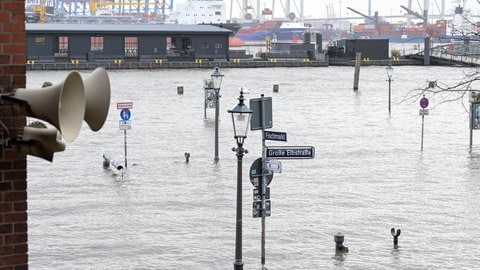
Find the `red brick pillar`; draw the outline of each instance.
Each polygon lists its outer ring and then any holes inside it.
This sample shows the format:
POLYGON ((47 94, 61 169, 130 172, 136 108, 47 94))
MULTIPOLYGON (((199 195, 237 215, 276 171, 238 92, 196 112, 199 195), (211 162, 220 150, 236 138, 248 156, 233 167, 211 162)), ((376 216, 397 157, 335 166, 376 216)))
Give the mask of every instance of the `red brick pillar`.
MULTIPOLYGON (((11 270, 28 269, 27 203, 26 156, 18 153, 10 144, 0 146, 0 270, 11 270)), ((26 81, 26 71, 25 66, 26 58, 24 0, 0 0, 0 92, 3 94, 11 92, 16 88, 25 87, 26 81)), ((3 101, 0 105, 0 120, 3 124, 0 128, 0 139, 3 143, 7 138, 15 138, 20 128, 24 126, 26 122, 25 117, 17 117, 12 114, 11 105, 8 101, 3 101)))

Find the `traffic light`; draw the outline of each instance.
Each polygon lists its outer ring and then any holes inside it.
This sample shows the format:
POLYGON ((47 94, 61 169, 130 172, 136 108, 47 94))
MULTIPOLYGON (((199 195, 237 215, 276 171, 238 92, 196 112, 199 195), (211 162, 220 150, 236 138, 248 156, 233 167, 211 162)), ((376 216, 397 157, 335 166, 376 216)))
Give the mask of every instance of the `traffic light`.
MULTIPOLYGON (((23 128, 19 133, 16 139, 8 140, 13 145, 23 153, 39 157, 51 161, 55 152, 63 151, 65 146, 60 137, 71 143, 78 135, 84 119, 93 131, 99 131, 107 118, 110 102, 110 84, 107 72, 102 68, 97 68, 84 81, 77 71, 72 71, 68 74, 63 82, 35 89, 16 88, 11 94, 2 95, 1 98, 12 102, 15 115, 31 117, 46 121, 53 126, 39 122, 35 122, 23 128)), ((7 140, 3 140, 1 146, 7 146, 7 140)))

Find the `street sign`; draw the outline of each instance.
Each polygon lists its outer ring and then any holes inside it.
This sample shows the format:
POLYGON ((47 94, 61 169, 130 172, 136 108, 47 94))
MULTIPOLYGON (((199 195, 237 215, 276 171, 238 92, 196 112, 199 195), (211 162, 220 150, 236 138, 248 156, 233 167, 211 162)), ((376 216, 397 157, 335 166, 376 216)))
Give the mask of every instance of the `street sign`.
POLYGON ((424 97, 420 99, 420 106, 424 109, 428 107, 429 103, 429 102, 428 98, 424 97))
POLYGON ((119 128, 120 130, 124 130, 131 129, 131 121, 129 120, 120 120, 119 123, 119 128))
POLYGON ((419 113, 420 116, 429 115, 429 109, 421 109, 420 108, 419 113))
MULTIPOLYGON (((256 187, 259 186, 260 181, 262 176, 262 158, 258 158, 252 163, 249 174, 252 185, 256 187)), ((273 178, 273 172, 270 174, 265 175, 266 183, 268 185, 269 185, 273 178)))
POLYGON ((315 148, 312 146, 268 146, 266 149, 266 157, 274 159, 310 159, 314 158, 315 152, 315 148))
POLYGON ((287 133, 283 132, 265 131, 265 138, 266 140, 283 141, 287 142, 287 133))
POLYGON ((269 170, 276 173, 281 173, 282 171, 282 165, 280 161, 266 160, 265 163, 265 169, 269 170))
MULTIPOLYGON (((256 188, 254 188, 253 191, 253 200, 256 201, 261 201, 261 193, 260 189, 256 188)), ((270 199, 270 187, 266 187, 266 190, 265 199, 270 199)))
POLYGON ((250 122, 250 126, 251 130, 255 130, 266 129, 271 128, 273 124, 272 115, 272 97, 261 97, 263 98, 250 99, 249 103, 250 105, 250 109, 252 110, 252 114, 250 122), (262 103, 263 107, 264 116, 262 117, 262 103), (263 118, 263 123, 261 122, 263 118))
POLYGON ((120 113, 120 116, 122 120, 129 120, 131 116, 131 111, 129 109, 125 108, 126 109, 122 109, 120 113))
POLYGON ((124 109, 133 109, 133 102, 117 102, 117 109, 121 110, 124 109))
MULTIPOLYGON (((257 202, 253 202, 253 217, 255 218, 262 217, 262 202, 260 201, 255 201, 257 202)), ((265 203, 265 216, 271 216, 271 202, 270 200, 266 200, 265 203)))

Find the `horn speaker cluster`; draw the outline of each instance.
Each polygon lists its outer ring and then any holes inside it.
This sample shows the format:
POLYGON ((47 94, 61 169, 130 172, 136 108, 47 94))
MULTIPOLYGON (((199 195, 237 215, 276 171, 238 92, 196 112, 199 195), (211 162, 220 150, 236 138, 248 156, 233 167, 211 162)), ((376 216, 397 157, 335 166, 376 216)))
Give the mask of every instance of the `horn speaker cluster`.
POLYGON ((61 83, 36 89, 17 88, 9 99, 17 101, 20 106, 15 106, 16 114, 37 118, 46 121, 56 128, 49 127, 39 122, 35 122, 28 126, 24 127, 17 137, 21 152, 40 157, 47 160, 52 161, 54 152, 64 151, 65 146, 61 140, 61 136, 70 143, 76 139, 80 131, 84 119, 92 131, 100 131, 107 118, 110 102, 110 83, 108 75, 104 68, 97 68, 84 80, 77 71, 71 71, 61 83))

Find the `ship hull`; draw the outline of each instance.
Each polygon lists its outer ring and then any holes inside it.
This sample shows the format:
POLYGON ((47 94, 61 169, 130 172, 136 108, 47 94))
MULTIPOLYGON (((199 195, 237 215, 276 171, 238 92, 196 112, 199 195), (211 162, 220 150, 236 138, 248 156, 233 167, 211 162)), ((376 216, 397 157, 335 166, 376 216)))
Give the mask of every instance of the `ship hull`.
POLYGON ((235 36, 245 42, 260 41, 264 41, 267 39, 274 41, 292 41, 294 42, 299 40, 303 40, 303 36, 307 29, 291 29, 293 28, 284 29, 278 28, 280 29, 260 31, 251 32, 239 30, 235 36))

